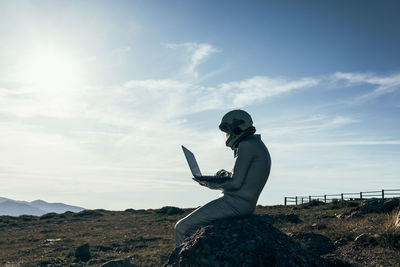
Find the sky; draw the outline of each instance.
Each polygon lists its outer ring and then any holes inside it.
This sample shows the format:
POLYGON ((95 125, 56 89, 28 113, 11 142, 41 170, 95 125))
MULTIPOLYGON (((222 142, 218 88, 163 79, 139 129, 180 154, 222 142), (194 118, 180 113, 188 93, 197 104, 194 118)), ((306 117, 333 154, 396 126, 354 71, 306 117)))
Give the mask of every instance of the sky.
POLYGON ((264 205, 282 204, 285 196, 302 196, 399 188, 400 158, 400 3, 396 1, 255 1, 183 1, 123 0, 107 1, 69 1, 65 0, 17 1, 0 0, 0 196, 20 200, 42 199, 49 202, 62 202, 91 209, 159 208, 163 206, 198 207, 219 196, 220 191, 210 190, 194 182, 181 149, 182 144, 194 152, 203 173, 213 174, 220 169, 233 169, 233 155, 218 127, 221 118, 229 110, 241 108, 251 113, 256 128, 270 152, 272 160, 271 174, 257 204, 264 205))

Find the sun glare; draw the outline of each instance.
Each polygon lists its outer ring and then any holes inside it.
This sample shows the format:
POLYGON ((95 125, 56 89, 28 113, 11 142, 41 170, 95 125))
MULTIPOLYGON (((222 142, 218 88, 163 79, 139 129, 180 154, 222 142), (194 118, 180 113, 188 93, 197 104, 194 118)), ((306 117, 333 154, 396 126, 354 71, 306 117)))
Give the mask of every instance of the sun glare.
POLYGON ((22 68, 22 81, 33 95, 48 107, 52 107, 58 110, 71 108, 75 103, 80 81, 80 71, 77 64, 73 60, 63 53, 53 50, 47 50, 45 51, 38 51, 31 56, 24 60, 24 64, 22 68))

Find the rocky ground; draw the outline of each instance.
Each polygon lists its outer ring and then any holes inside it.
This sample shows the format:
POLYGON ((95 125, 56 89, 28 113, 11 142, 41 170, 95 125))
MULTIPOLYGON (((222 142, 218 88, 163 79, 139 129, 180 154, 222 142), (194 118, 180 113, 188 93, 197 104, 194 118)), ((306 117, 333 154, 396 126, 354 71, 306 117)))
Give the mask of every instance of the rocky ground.
POLYGON ((189 213, 192 209, 182 209, 170 207, 154 210, 128 210, 119 212, 100 210, 89 210, 78 213, 47 214, 40 217, 30 216, 11 217, 7 216, 0 216, 0 266, 162 266, 168 262, 172 266, 196 266, 192 261, 187 265, 183 264, 185 255, 191 255, 197 250, 196 255, 208 255, 208 257, 194 257, 204 262, 201 266, 222 266, 230 260, 245 260, 246 264, 241 261, 231 263, 246 266, 271 266, 273 262, 288 262, 294 263, 280 266, 400 266, 400 217, 399 213, 400 199, 382 201, 377 199, 366 201, 336 201, 327 204, 316 201, 299 206, 257 206, 255 218, 248 218, 241 222, 226 222, 221 225, 215 224, 200 229, 179 248, 174 250, 173 227, 176 221, 189 213), (209 251, 220 251, 213 259, 210 255, 209 251))

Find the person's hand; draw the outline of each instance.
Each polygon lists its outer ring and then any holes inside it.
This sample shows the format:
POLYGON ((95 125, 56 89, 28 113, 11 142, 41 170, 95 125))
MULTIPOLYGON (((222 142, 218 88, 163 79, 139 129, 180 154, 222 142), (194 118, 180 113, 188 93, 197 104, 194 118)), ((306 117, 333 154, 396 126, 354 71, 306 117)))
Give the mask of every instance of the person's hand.
POLYGON ((215 175, 215 176, 222 177, 231 177, 232 173, 223 169, 219 170, 215 175))

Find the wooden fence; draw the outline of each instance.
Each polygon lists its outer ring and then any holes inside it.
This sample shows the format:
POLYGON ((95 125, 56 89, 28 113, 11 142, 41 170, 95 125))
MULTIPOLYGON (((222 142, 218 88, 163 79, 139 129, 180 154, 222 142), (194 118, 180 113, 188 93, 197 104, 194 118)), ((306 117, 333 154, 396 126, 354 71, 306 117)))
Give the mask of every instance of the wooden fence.
POLYGON ((316 195, 288 197, 284 197, 284 205, 286 206, 292 204, 298 205, 299 204, 303 204, 309 202, 313 200, 322 201, 326 203, 330 202, 334 199, 341 200, 361 200, 369 198, 379 198, 383 199, 387 198, 400 197, 400 189, 383 189, 376 191, 368 191, 356 193, 342 193, 338 194, 320 195, 316 195))

